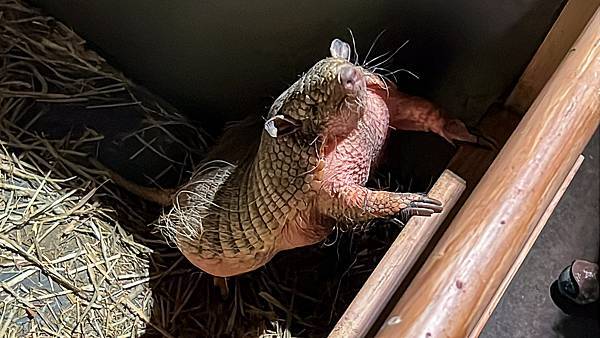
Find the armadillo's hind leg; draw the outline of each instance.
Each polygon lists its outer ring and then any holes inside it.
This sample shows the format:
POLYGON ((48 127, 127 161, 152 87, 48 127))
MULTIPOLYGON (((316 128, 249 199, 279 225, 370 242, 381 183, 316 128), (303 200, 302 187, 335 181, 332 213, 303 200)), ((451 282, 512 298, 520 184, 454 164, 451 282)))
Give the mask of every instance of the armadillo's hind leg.
POLYGON ((466 142, 480 145, 489 148, 496 149, 497 145, 495 141, 484 136, 473 130, 469 130, 462 121, 448 117, 441 108, 429 101, 423 98, 404 94, 391 86, 385 91, 379 89, 375 89, 385 100, 389 110, 390 118, 390 127, 395 129, 402 130, 433 132, 439 135, 452 144, 456 141, 466 142))
POLYGON ((451 143, 454 141, 461 141, 476 144, 489 149, 497 149, 498 145, 496 141, 491 138, 484 136, 481 132, 474 128, 469 128, 461 121, 457 119, 444 119, 443 124, 443 128, 439 134, 451 143))
POLYGON ((135 195, 147 200, 163 206, 170 206, 172 203, 172 199, 176 190, 174 189, 163 189, 141 186, 128 180, 112 170, 106 167, 95 159, 89 158, 90 163, 100 170, 106 173, 106 174, 114 183, 135 195))

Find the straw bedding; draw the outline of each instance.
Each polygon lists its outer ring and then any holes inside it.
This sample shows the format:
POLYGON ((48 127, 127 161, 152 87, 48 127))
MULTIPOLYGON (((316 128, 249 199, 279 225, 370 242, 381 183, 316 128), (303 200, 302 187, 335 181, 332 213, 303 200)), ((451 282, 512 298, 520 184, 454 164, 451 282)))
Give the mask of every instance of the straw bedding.
POLYGON ((186 119, 167 103, 127 79, 97 54, 89 50, 82 39, 61 23, 16 0, 0 0, 0 337, 45 336, 71 337, 236 336, 257 337, 325 336, 343 312, 399 230, 396 226, 383 225, 361 233, 335 233, 323 245, 293 250, 279 255, 263 269, 229 280, 230 295, 223 299, 211 278, 192 266, 166 242, 154 225, 161 210, 119 189, 88 161, 91 155, 110 165, 110 160, 121 155, 129 163, 150 159, 152 166, 133 166, 133 172, 143 167, 146 176, 136 178, 140 183, 172 186, 185 180, 210 143, 206 133, 186 119), (115 133, 112 127, 123 124, 109 119, 116 116, 135 120, 128 132, 115 133), (108 126, 95 127, 90 116, 110 121, 108 126))

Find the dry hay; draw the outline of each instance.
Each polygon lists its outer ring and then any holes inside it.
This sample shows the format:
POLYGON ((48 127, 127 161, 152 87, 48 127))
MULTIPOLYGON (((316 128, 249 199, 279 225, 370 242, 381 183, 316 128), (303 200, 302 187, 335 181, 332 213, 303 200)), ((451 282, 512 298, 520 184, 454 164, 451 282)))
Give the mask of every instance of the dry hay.
POLYGON ((95 336, 111 336, 120 332, 142 332, 148 317, 149 303, 152 299, 148 288, 144 286, 148 278, 148 248, 135 242, 110 215, 111 211, 103 209, 99 203, 90 201, 96 190, 83 187, 79 189, 66 188, 64 180, 53 178, 50 172, 44 175, 36 168, 15 156, 0 153, 0 218, 2 222, 0 229, 1 288, 4 292, 0 309, 2 321, 1 337, 19 337, 34 333, 43 333, 53 336, 85 336, 91 332, 95 336))
MULTIPOLYGON (((122 155, 129 164, 151 155, 154 172, 141 183, 160 185, 185 180, 196 159, 201 158, 206 148, 205 134, 185 119, 170 105, 140 88, 113 69, 97 54, 86 49, 84 41, 65 26, 16 0, 0 0, 0 336, 94 336, 105 337, 202 336, 291 337, 291 332, 298 336, 325 336, 343 312, 398 232, 395 226, 382 226, 369 232, 346 234, 335 233, 325 244, 279 254, 264 268, 229 280, 231 295, 223 300, 211 278, 189 264, 178 251, 169 246, 152 225, 160 211, 114 186, 88 162, 89 155, 98 156, 103 162, 122 155), (110 128, 101 131, 85 123, 77 126, 55 122, 89 115, 91 111, 105 119, 111 114, 140 120, 129 132, 110 135, 110 128), (55 129, 42 129, 44 123, 55 123, 55 129)), ((117 127, 120 121, 116 120, 109 125, 117 127)))

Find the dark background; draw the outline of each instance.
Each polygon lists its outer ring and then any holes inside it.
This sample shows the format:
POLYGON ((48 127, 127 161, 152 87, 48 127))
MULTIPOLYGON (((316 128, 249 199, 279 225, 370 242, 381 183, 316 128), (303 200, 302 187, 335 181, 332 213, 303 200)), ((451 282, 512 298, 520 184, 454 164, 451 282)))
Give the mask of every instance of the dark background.
MULTIPOLYGON (((418 80, 403 72, 397 74, 398 85, 404 91, 429 98, 469 125, 474 126, 491 104, 502 99, 518 79, 562 7, 563 0, 486 0, 358 1, 278 1, 114 0, 92 1, 64 0, 36 0, 36 4, 69 25, 81 35, 115 67, 137 82, 172 103, 214 136, 218 136, 225 121, 241 119, 249 115, 263 116, 275 97, 318 60, 328 55, 330 41, 336 36, 350 42, 349 28, 354 32, 359 56, 362 61, 374 39, 383 29, 387 30, 370 57, 392 51, 410 40, 385 67, 391 70, 406 69, 420 76, 418 80)), ((380 171, 385 178, 391 171, 392 181, 385 184, 404 190, 426 191, 446 166, 455 149, 438 136, 420 133, 393 133, 380 171)), ((154 168, 157 161, 150 159, 143 163, 119 160, 134 151, 115 146, 102 148, 101 160, 115 159, 111 166, 135 181, 141 168, 154 168)), ((126 133, 131 114, 119 111, 113 127, 101 132, 106 135, 126 133)), ((104 113, 98 122, 86 118, 88 124, 110 124, 109 113, 104 113)), ((60 116, 61 122, 72 117, 60 116)))
POLYGON ((81 35, 93 43, 112 64, 143 85, 205 123, 239 118, 246 114, 264 114, 273 97, 277 95, 320 58, 327 56, 329 43, 336 36, 349 41, 348 27, 354 32, 360 56, 364 57, 371 43, 380 31, 387 30, 375 54, 393 50, 409 39, 409 44, 398 53, 389 69, 405 68, 419 75, 420 81, 400 72, 399 79, 404 90, 424 95, 470 123, 474 123, 495 99, 507 91, 522 72, 560 10, 563 0, 456 0, 384 1, 344 0, 271 1, 121 0, 86 1, 72 0, 38 0, 33 3, 70 25, 81 35))

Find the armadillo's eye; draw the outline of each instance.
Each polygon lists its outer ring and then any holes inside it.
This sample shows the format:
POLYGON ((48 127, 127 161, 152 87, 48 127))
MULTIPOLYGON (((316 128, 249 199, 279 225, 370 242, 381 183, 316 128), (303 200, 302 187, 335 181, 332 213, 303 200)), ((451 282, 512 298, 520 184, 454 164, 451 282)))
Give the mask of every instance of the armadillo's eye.
POLYGON ((270 136, 275 138, 280 137, 291 134, 295 132, 299 129, 301 125, 299 121, 288 116, 280 115, 276 115, 266 121, 264 127, 267 132, 270 136))

